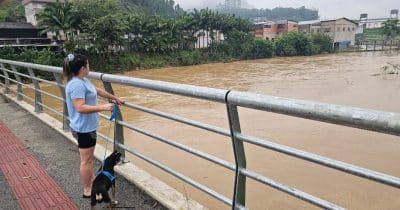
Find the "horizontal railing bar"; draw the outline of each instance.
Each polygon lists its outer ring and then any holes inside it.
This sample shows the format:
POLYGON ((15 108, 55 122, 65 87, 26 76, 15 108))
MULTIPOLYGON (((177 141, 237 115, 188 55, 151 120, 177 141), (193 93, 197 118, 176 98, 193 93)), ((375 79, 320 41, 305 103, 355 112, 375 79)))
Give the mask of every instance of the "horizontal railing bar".
POLYGON ((305 201, 309 203, 320 207, 326 209, 338 210, 342 210, 346 208, 341 207, 329 202, 313 196, 309 194, 296 189, 277 182, 247 169, 243 168, 239 170, 241 174, 260 182, 264 184, 272 187, 278 190, 286 193, 293 196, 305 201))
POLYGON ((224 129, 214 126, 203 123, 193 120, 191 120, 186 118, 171 114, 148 108, 138 105, 131 103, 126 102, 124 105, 131 108, 151 114, 165 118, 179 122, 199 128, 203 129, 219 134, 226 136, 230 136, 230 134, 229 130, 224 129))
POLYGON ((57 67, 45 65, 38 64, 28 63, 17 61, 8 60, 0 59, 0 63, 10 64, 16 66, 18 66, 28 68, 36 69, 45 71, 50 72, 62 74, 62 69, 61 67, 57 67))
POLYGON ((209 188, 201 184, 182 174, 178 172, 177 172, 170 168, 157 161, 150 158, 142 154, 131 148, 129 148, 122 144, 118 143, 117 142, 118 147, 125 150, 126 151, 155 166, 172 175, 180 179, 198 189, 206 193, 228 205, 232 206, 232 200, 209 188))
POLYGON ((322 156, 311 153, 296 149, 283 145, 261 139, 240 134, 236 134, 236 138, 245 142, 249 143, 278 152, 282 153, 315 163, 345 172, 351 174, 361 177, 376 181, 393 187, 400 188, 400 178, 395 177, 382 173, 374 171, 353 165, 332 159, 327 158, 322 156))
MULTIPOLYGON (((35 99, 28 96, 22 93, 18 93, 20 95, 24 97, 24 100, 26 98, 30 100, 31 102, 35 102, 35 99)), ((17 93, 17 91, 15 91, 16 95, 17 93)))
MULTIPOLYGON (((134 155, 157 167, 178 178, 182 180, 196 188, 206 193, 223 202, 228 205, 232 205, 232 201, 228 198, 197 182, 189 178, 182 174, 171 169, 157 161, 151 159, 135 150, 124 145, 119 143, 116 143, 118 147, 125 150, 134 155)), ((98 132, 97 134, 102 138, 109 142, 113 142, 113 140, 112 140, 103 134, 102 134, 98 132)), ((241 209, 246 209, 242 207, 241 207, 241 209)))
POLYGON ((201 87, 192 85, 188 85, 175 83, 159 81, 123 76, 107 74, 103 74, 102 79, 103 81, 108 82, 120 84, 153 90, 168 93, 191 97, 195 98, 206 99, 217 102, 225 103, 225 96, 228 91, 226 90, 205 87, 201 87))
POLYGON ((234 105, 277 113, 292 116, 335 124, 336 124, 384 133, 400 136, 400 114, 388 112, 337 105, 294 99, 285 98, 258 94, 235 91, 231 91, 227 97, 228 102, 234 105))
MULTIPOLYGON (((11 93, 13 93, 17 95, 18 94, 24 97, 24 100, 26 98, 30 100, 31 102, 35 102, 35 99, 32 98, 22 93, 18 93, 17 91, 12 89, 11 87, 10 89, 9 89, 11 93)), ((3 87, 6 86, 2 83, 0 83, 3 87)))
POLYGON ((111 143, 115 142, 110 138, 104 134, 103 134, 98 131, 97 130, 97 135, 104 139, 105 140, 111 143))
MULTIPOLYGON (((62 98, 58 96, 54 95, 42 90, 36 89, 34 88, 36 87, 31 87, 31 86, 27 84, 21 83, 13 79, 8 79, 11 81, 15 83, 19 84, 23 86, 31 89, 35 91, 37 91, 46 95, 57 99, 64 102, 66 101, 62 98)), ((0 77, 6 78, 2 75, 0 75, 0 77)))
MULTIPOLYGON (((51 81, 43 79, 37 77, 33 77, 29 75, 18 72, 15 72, 11 70, 4 68, 0 68, 1 69, 7 71, 11 73, 14 73, 21 76, 32 79, 36 79, 36 80, 47 83, 58 86, 59 84, 56 82, 51 81)), ((61 84, 62 87, 65 87, 65 85, 61 84)))
POLYGON ((42 90, 36 89, 34 90, 37 91, 46 95, 54 98, 59 100, 60 101, 65 102, 65 100, 64 99, 60 97, 47 92, 42 90))
POLYGON ((38 104, 42 106, 55 113, 56 114, 60 115, 60 116, 64 117, 64 114, 63 113, 56 110, 44 104, 45 103, 35 102, 38 104))
POLYGON ((219 165, 224 167, 233 171, 235 171, 236 167, 236 166, 227 161, 208 154, 204 152, 197 150, 182 144, 176 142, 165 138, 161 136, 152 134, 149 132, 135 126, 129 125, 128 123, 121 121, 117 121, 117 123, 125 127, 157 140, 180 149, 187 152, 219 165))
POLYGON ((108 120, 110 119, 110 116, 105 115, 101 113, 98 113, 100 117, 101 117, 108 120))

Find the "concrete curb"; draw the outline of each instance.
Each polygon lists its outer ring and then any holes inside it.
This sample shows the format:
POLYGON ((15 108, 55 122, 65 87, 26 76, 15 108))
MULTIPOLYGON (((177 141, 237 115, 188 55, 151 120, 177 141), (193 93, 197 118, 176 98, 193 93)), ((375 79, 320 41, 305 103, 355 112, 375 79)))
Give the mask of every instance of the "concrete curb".
MULTIPOLYGON (((185 196, 184 195, 160 180, 141 169, 130 162, 115 167, 117 173, 126 178, 126 179, 134 184, 143 191, 169 209, 180 210, 203 210, 208 209, 196 201, 185 196)), ((10 95, 1 93, 4 96, 11 101, 27 111, 55 130, 75 144, 78 144, 70 132, 67 132, 62 129, 62 123, 45 113, 38 113, 34 112, 34 107, 23 101, 19 101, 14 97, 10 95)), ((95 154, 96 159, 101 160, 103 159, 105 148, 100 145, 96 145, 95 154)), ((111 153, 109 150, 107 153, 111 153)))

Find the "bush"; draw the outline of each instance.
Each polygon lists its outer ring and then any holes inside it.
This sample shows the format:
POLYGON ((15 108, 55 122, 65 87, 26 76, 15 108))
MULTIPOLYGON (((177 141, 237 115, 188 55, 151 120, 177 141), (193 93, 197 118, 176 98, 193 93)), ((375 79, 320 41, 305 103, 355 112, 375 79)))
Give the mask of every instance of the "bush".
MULTIPOLYGON (((18 61, 38 64, 54 66, 62 66, 63 62, 63 56, 47 49, 39 50, 35 49, 25 48, 20 49, 9 47, 5 47, 0 49, 0 58, 5 59, 18 61)), ((38 77, 50 80, 55 79, 52 73, 41 71, 35 71, 38 77)), ((21 73, 26 74, 28 73, 26 68, 17 68, 21 73)), ((30 80, 23 77, 24 81, 30 80)))
POLYGON ((199 50, 194 50, 192 51, 184 51, 180 52, 179 57, 180 64, 184 66, 190 65, 194 65, 199 64, 203 61, 202 54, 199 50))
POLYGON ((274 51, 274 47, 272 42, 270 41, 259 39, 255 39, 252 43, 251 47, 245 51, 245 54, 246 58, 255 59, 266 58, 268 58, 272 57, 274 51))
POLYGON ((131 70, 139 66, 140 66, 140 61, 139 57, 134 54, 124 53, 120 55, 118 59, 118 62, 122 70, 131 70))
POLYGON ((312 53, 312 44, 310 39, 305 35, 301 33, 297 32, 290 32, 282 35, 276 39, 275 44, 275 49, 276 55, 283 56, 305 55, 311 55, 312 53))
POLYGON ((328 35, 316 33, 317 34, 311 34, 310 39, 312 43, 312 54, 326 53, 330 53, 333 52, 333 41, 328 35))

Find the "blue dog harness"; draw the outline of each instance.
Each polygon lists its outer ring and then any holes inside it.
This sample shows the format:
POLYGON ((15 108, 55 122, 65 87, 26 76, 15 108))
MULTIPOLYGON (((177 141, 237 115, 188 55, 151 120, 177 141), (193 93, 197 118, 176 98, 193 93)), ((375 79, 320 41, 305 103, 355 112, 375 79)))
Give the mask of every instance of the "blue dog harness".
POLYGON ((115 179, 115 175, 114 177, 110 172, 102 170, 100 171, 98 171, 96 175, 97 176, 101 174, 105 175, 112 183, 115 179))
MULTIPOLYGON (((112 183, 115 179, 115 175, 114 177, 110 172, 106 171, 103 170, 104 162, 107 149, 107 143, 106 146, 104 157, 102 163, 102 168, 101 168, 102 170, 97 172, 96 176, 100 175, 101 174, 105 175, 112 183)), ((113 107, 113 109, 111 115, 109 121, 110 119, 110 128, 111 126, 111 121, 115 120, 115 115, 116 117, 117 108, 115 104, 113 107)), ((107 142, 108 144, 108 141, 107 142)))

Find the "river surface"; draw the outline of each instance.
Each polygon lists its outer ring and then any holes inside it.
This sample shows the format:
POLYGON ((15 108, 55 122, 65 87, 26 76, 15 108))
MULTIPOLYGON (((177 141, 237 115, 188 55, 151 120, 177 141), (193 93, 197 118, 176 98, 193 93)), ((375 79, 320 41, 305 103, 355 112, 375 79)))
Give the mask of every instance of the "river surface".
MULTIPOLYGON (((396 74, 383 74, 382 67, 391 63, 400 64, 400 57, 398 53, 390 54, 382 52, 364 53, 348 53, 303 57, 277 58, 212 64, 184 67, 173 67, 151 70, 129 71, 123 75, 128 76, 209 87, 238 90, 271 95, 394 112, 400 112, 400 76, 396 74)), ((270 113, 239 108, 240 123, 243 133, 285 145, 395 176, 400 177, 400 138, 394 136, 270 113)), ((275 152, 245 144, 248 168, 276 181, 280 182, 349 209, 400 209, 400 190, 275 152)), ((140 134, 125 129, 125 143, 143 153, 230 198, 233 193, 234 173, 228 170, 140 134)), ((234 163, 232 146, 229 138, 208 132, 138 111, 122 108, 124 120, 136 126, 234 163)), ((226 107, 222 104, 135 88, 115 86, 116 93, 127 101, 137 104, 228 129, 226 107)), ((272 188, 247 179, 246 204, 250 209, 318 209, 311 205, 272 188)), ((128 156, 133 162, 186 195, 196 200, 211 209, 228 209, 230 208, 187 184, 137 158, 128 156)), ((109 125, 108 121, 101 121, 100 132, 107 134, 109 125)), ((46 103, 58 106, 53 100, 45 99, 46 103)))

